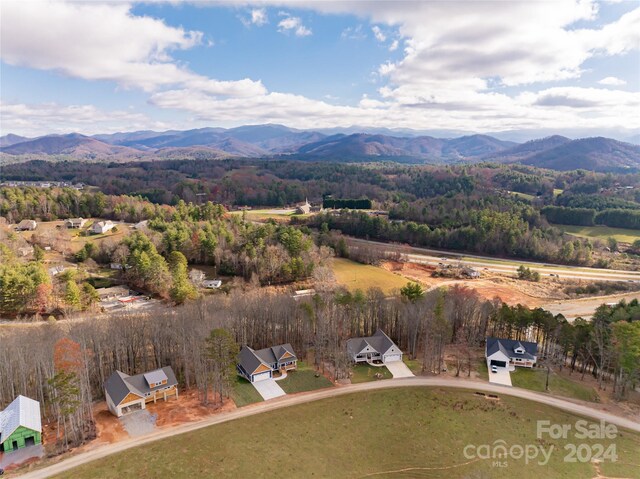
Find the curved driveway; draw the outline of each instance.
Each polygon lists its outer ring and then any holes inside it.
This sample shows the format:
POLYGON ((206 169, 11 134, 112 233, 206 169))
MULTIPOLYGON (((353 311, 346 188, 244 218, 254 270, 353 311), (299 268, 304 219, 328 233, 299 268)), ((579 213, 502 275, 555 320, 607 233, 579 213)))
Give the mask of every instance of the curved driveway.
POLYGON ((555 407, 568 412, 598 420, 602 420, 640 433, 640 423, 566 400, 518 388, 508 388, 471 380, 422 377, 414 377, 379 381, 329 388, 312 392, 286 396, 227 412, 217 414, 203 420, 157 431, 152 434, 98 447, 90 451, 71 456, 60 462, 20 476, 24 479, 37 479, 50 477, 91 461, 98 459, 138 446, 170 437, 176 435, 229 421, 291 406, 352 393, 400 387, 442 387, 466 389, 476 391, 500 394, 522 398, 555 407))

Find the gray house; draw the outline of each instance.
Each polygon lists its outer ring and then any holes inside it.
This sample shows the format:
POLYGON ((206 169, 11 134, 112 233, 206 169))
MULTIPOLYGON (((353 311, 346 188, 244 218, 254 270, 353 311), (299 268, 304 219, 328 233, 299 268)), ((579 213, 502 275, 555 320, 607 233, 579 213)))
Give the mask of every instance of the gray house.
POLYGON ((240 351, 237 367, 238 374, 251 382, 255 382, 270 379, 272 378, 275 371, 286 371, 296 369, 297 365, 297 357, 291 345, 289 343, 259 350, 254 350, 247 346, 243 346, 240 351))
POLYGON ((178 397, 177 380, 171 367, 167 366, 153 371, 131 376, 116 370, 104 383, 105 396, 109 410, 117 417, 132 411, 145 408, 146 403, 153 401, 154 403, 159 399, 166 399, 171 396, 178 397))
POLYGON ((370 362, 379 361, 384 363, 402 360, 402 351, 382 330, 378 329, 374 335, 369 337, 353 338, 347 340, 347 352, 354 362, 370 362))
POLYGON ((485 350, 488 366, 506 367, 510 365, 522 367, 533 367, 537 360, 537 351, 538 345, 534 342, 520 341, 516 340, 488 337, 486 343, 486 350, 485 350))
POLYGON ((32 231, 36 229, 37 227, 37 222, 33 220, 25 219, 24 218, 16 227, 16 229, 22 231, 32 231))

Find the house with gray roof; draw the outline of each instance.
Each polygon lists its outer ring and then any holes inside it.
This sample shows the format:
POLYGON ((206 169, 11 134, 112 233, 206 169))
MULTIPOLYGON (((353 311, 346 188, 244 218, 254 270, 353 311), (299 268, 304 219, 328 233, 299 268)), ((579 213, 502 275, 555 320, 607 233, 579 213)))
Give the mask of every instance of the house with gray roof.
POLYGON ((402 350, 379 328, 373 336, 367 337, 352 338, 348 340, 346 344, 348 354, 354 362, 380 362, 384 363, 402 360, 402 350))
POLYGON ((37 222, 34 220, 24 219, 16 226, 16 230, 23 231, 32 231, 36 229, 37 227, 37 222))
POLYGON ((131 376, 116 370, 104 383, 105 396, 109 410, 117 417, 132 411, 146 408, 146 404, 152 401, 156 403, 159 398, 166 401, 168 397, 174 396, 178 399, 178 383, 171 367, 167 366, 156 370, 131 376))
POLYGON ((289 343, 258 350, 255 350, 246 345, 241 348, 238 359, 237 370, 238 374, 251 382, 255 382, 273 378, 275 372, 280 371, 280 372, 292 370, 297 368, 297 357, 291 345, 289 343))
POLYGON ((486 343, 486 347, 485 352, 488 366, 506 367, 509 365, 521 367, 533 367, 537 360, 537 354, 538 344, 534 342, 488 337, 486 343))
POLYGON ((28 446, 33 445, 41 444, 41 434, 42 430, 40 410, 40 402, 21 395, 18 395, 4 410, 0 411, 0 452, 7 452, 28 446))

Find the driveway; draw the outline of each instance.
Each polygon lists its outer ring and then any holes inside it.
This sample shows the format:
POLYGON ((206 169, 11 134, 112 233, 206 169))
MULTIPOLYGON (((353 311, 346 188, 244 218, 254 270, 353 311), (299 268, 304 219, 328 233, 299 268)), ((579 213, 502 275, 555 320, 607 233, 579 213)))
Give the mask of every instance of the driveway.
POLYGON ((403 361, 391 361, 384 364, 391 373, 394 378, 402 378, 413 377, 414 375, 408 367, 403 361))
POLYGON ((265 401, 267 400, 286 395, 284 391, 272 378, 267 380, 258 381, 252 383, 254 387, 263 398, 265 401))
POLYGON ((157 414, 151 414, 148 410, 140 410, 125 414, 120 419, 120 421, 130 437, 135 437, 145 435, 153 432, 156 428, 155 424, 157 418, 157 414))
POLYGON ((512 387, 512 384, 508 368, 498 367, 497 369, 498 373, 492 373, 490 364, 488 367, 489 383, 506 386, 512 387))

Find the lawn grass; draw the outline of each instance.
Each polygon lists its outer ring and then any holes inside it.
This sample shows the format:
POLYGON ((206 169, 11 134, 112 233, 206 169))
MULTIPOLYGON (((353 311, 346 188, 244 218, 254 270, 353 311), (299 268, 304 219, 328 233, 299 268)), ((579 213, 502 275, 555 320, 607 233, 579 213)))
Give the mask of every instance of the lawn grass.
POLYGON ((416 359, 409 359, 407 355, 403 353, 403 361, 415 375, 419 375, 422 371, 422 364, 416 359))
POLYGON ((237 407, 242 407, 254 403, 263 401, 262 397, 250 382, 240 376, 236 376, 233 385, 232 398, 237 407))
POLYGON ((478 363, 477 370, 478 373, 480 378, 488 381, 489 378, 488 373, 488 369, 487 364, 485 360, 482 360, 482 361, 478 363))
POLYGON ((297 369, 293 371, 289 371, 287 376, 285 379, 278 381, 278 385, 288 394, 315 390, 334 386, 327 378, 322 375, 316 376, 316 372, 314 368, 301 361, 299 361, 297 365, 297 369))
POLYGON ((381 289, 386 293, 399 289, 407 284, 409 280, 401 276, 392 273, 380 267, 358 263, 344 258, 334 258, 332 265, 332 269, 338 283, 351 291, 359 289, 363 291, 373 287, 377 287, 381 289))
POLYGON ((508 191, 508 193, 512 194, 512 195, 520 197, 527 200, 531 201, 535 199, 535 196, 533 195, 528 194, 519 192, 512 191, 508 191))
POLYGON ((617 241, 627 243, 632 243, 640 238, 640 230, 617 228, 602 226, 586 226, 564 225, 553 225, 569 234, 574 236, 586 238, 597 238, 605 241, 610 237, 614 237, 617 241))
POLYGON ((384 366, 379 367, 371 366, 367 364, 357 364, 352 367, 352 371, 351 382, 355 384, 356 383, 360 383, 379 380, 386 379, 392 379, 393 377, 389 370, 384 366), (381 373, 382 377, 378 378, 374 376, 381 373))
MULTIPOLYGON (((560 396, 594 402, 598 400, 598 395, 592 388, 568 379, 551 372, 549 379, 549 393, 555 396, 560 396)), ((546 376, 547 374, 546 369, 538 368, 531 369, 525 368, 517 368, 511 375, 512 385, 514 386, 541 392, 545 392, 546 376)))
POLYGON ((601 444, 606 448, 615 442, 618 459, 616 463, 605 461, 600 465, 603 477, 638 477, 637 465, 640 454, 640 434, 620 430, 616 439, 576 439, 572 431, 567 439, 536 438, 537 420, 546 420, 553 424, 573 426, 579 417, 545 405, 503 395, 497 401, 475 396, 472 391, 414 387, 350 394, 259 414, 186 433, 131 449, 88 463, 57 476, 66 479, 121 479, 128 476, 142 479, 183 477, 188 478, 360 478, 371 475, 383 479, 423 477, 432 479, 469 478, 589 478, 597 475, 591 463, 565 461, 567 443, 601 444), (554 446, 547 465, 539 465, 536 460, 525 463, 525 458, 508 458, 504 467, 494 467, 494 459, 469 460, 464 454, 465 446, 491 445, 501 439, 508 445, 542 445, 547 451, 554 446), (356 436, 367 439, 360 443, 356 436))

